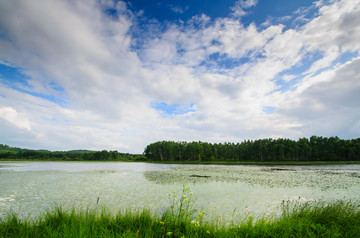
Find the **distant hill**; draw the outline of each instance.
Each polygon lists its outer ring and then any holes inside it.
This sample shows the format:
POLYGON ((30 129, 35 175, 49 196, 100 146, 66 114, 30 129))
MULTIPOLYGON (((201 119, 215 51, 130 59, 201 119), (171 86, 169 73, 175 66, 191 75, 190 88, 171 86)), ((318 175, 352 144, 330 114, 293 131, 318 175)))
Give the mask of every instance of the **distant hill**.
MULTIPOLYGON (((11 147, 7 145, 1 144, 0 145, 0 152, 3 153, 7 152, 14 153, 18 153, 24 151, 29 151, 29 149, 24 149, 15 147, 11 147)), ((46 151, 44 150, 38 150, 41 151, 46 151)))
POLYGON ((95 152, 97 151, 89 150, 71 150, 66 152, 73 153, 88 153, 95 152))
POLYGON ((117 151, 110 151, 102 150, 104 151, 81 150, 59 151, 38 150, 24 149, 15 147, 7 146, 9 145, 0 144, 0 159, 5 160, 56 160, 79 161, 84 161, 82 160, 91 161, 97 160, 106 161, 143 161, 147 159, 143 155, 135 154, 121 153, 117 151))

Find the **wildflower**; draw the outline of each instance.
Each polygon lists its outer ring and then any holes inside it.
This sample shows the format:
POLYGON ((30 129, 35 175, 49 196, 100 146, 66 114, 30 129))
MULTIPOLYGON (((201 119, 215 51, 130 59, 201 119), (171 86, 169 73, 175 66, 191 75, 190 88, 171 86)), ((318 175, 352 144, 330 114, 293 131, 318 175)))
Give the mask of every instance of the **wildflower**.
POLYGON ((191 223, 197 226, 201 225, 200 224, 198 221, 194 220, 192 220, 191 223))

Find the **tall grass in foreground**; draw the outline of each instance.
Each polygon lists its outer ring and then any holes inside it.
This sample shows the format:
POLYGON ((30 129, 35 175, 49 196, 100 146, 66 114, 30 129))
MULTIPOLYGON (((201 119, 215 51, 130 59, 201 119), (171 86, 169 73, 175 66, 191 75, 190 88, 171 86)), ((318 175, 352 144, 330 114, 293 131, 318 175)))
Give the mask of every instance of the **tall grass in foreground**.
POLYGON ((360 237, 360 214, 359 203, 339 201, 328 204, 323 202, 301 203, 283 202, 282 207, 282 215, 278 218, 265 218, 254 221, 251 217, 244 221, 234 221, 233 225, 227 226, 214 222, 203 222, 204 213, 193 210, 194 199, 188 188, 184 186, 181 194, 174 193, 169 196, 170 208, 160 217, 153 215, 149 210, 135 211, 126 211, 113 215, 106 208, 82 211, 70 210, 64 211, 61 206, 45 213, 35 221, 21 220, 14 214, 9 214, 7 218, 0 222, 0 237, 360 237))

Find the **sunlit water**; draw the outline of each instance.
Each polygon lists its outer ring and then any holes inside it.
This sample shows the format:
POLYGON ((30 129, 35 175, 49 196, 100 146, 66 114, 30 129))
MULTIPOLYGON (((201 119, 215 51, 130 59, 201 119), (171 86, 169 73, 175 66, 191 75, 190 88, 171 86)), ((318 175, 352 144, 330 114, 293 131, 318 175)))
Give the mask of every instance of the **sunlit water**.
POLYGON ((279 215, 282 201, 294 200, 307 201, 319 200, 332 201, 340 199, 353 200, 360 200, 360 165, 293 166, 239 166, 203 165, 173 165, 141 163, 103 162, 0 162, 0 218, 4 217, 10 210, 24 217, 35 217, 57 205, 61 205, 68 209, 74 207, 82 209, 104 206, 114 212, 125 209, 138 209, 147 208, 159 214, 169 206, 168 194, 181 189, 184 182, 197 198, 195 205, 198 210, 205 211, 207 220, 217 219, 221 222, 236 221, 241 220, 249 216, 258 217, 279 215))

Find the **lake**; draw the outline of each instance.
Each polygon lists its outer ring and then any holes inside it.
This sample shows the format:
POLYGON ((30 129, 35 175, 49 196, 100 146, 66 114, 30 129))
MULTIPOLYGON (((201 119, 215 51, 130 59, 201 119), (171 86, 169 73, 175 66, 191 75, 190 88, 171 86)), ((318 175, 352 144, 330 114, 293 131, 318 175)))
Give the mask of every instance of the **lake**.
POLYGON ((62 205, 66 208, 74 207, 82 209, 105 206, 115 213, 119 210, 148 208, 157 213, 162 213, 169 205, 168 194, 181 189, 185 183, 197 198, 195 203, 196 209, 206 212, 205 219, 210 220, 217 219, 221 222, 228 222, 232 220, 243 219, 250 215, 254 217, 279 216, 281 203, 288 200, 301 202, 318 200, 331 201, 342 199, 359 201, 360 197, 360 165, 269 166, 235 165, 178 165, 143 163, 107 162, 0 162, 0 218, 4 217, 11 210, 23 218, 28 217, 35 217, 57 205, 62 205))

